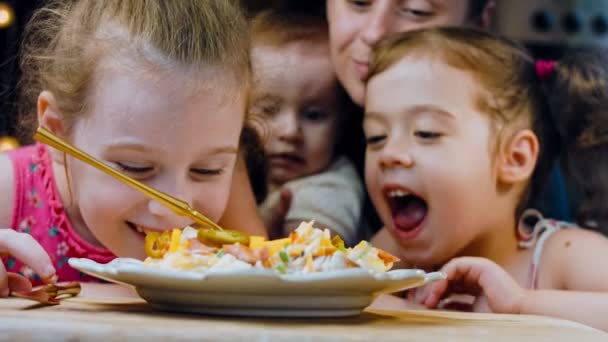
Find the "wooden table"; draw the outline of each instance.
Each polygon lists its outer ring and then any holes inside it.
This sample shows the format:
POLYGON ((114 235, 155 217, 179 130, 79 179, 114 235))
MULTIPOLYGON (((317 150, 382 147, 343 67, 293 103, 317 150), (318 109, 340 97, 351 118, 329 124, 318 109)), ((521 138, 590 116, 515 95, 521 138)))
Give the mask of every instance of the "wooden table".
POLYGON ((328 319, 273 319, 220 317, 161 312, 153 310, 142 300, 134 296, 130 288, 115 285, 83 284, 83 293, 78 297, 64 300, 57 306, 40 307, 29 300, 14 298, 0 299, 0 341, 147 341, 222 341, 235 340, 258 341, 392 341, 525 341, 608 341, 608 334, 604 333, 574 322, 534 316, 523 316, 395 309, 390 310, 382 309, 384 305, 381 300, 359 317, 328 319))

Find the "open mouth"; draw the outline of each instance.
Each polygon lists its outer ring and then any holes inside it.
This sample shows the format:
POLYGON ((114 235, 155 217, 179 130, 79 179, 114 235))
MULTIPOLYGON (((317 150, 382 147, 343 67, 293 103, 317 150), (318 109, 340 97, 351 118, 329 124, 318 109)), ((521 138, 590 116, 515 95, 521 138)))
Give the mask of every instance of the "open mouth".
POLYGON ((149 233, 152 232, 163 232, 161 231, 156 229, 152 229, 144 226, 138 225, 128 221, 126 221, 126 224, 135 232, 139 234, 144 237, 149 233))
POLYGON ((419 232, 420 228, 428 213, 428 206, 425 200, 417 195, 401 189, 392 189, 385 192, 387 197, 393 220, 396 230, 406 237, 410 237, 413 238, 419 232))

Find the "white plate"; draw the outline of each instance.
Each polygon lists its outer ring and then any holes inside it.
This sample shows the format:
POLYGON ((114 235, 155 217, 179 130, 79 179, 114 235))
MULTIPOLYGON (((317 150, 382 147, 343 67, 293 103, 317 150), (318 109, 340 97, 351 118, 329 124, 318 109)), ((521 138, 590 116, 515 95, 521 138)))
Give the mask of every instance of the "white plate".
POLYGON ((417 287, 445 277, 442 273, 426 273, 422 270, 410 269, 395 270, 381 274, 376 274, 357 268, 336 271, 294 275, 280 275, 271 270, 257 269, 226 270, 203 273, 165 270, 145 266, 141 261, 127 258, 118 258, 107 264, 100 264, 88 259, 70 258, 69 264, 80 271, 111 282, 126 284, 134 287, 140 296, 153 306, 164 310, 240 316, 315 317, 330 317, 358 315, 377 295, 417 287))

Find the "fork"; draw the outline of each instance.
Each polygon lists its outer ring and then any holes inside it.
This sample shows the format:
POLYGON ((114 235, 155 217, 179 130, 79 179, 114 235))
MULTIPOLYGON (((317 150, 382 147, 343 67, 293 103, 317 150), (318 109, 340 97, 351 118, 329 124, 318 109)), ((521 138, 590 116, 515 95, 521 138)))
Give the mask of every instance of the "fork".
POLYGON ((79 282, 74 281, 70 282, 66 282, 53 284, 48 284, 36 287, 30 291, 24 292, 11 292, 12 296, 20 298, 30 299, 46 305, 56 305, 60 303, 59 300, 65 298, 77 296, 81 290, 81 286, 79 282))

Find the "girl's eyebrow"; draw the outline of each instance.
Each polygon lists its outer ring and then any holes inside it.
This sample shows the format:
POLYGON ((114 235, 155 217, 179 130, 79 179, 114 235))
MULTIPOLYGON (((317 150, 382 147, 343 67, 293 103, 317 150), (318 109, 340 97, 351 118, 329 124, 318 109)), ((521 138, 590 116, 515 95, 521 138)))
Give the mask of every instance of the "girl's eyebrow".
POLYGON ((128 142, 119 142, 121 143, 116 143, 104 144, 103 148, 109 151, 110 151, 118 149, 127 149, 140 152, 148 152, 152 150, 144 145, 144 144, 128 142))
POLYGON ((238 152, 238 147, 232 146, 226 145, 228 146, 221 146, 215 147, 211 149, 206 153, 204 153, 208 155, 227 154, 237 154, 238 152))
MULTIPOLYGON (((163 149, 157 150, 149 148, 143 144, 137 143, 124 142, 124 143, 113 144, 109 144, 104 146, 106 150, 110 151, 118 149, 128 149, 133 151, 142 152, 146 152, 159 151, 162 153, 168 153, 163 149)), ((238 146, 228 145, 223 146, 216 146, 209 149, 202 154, 206 155, 229 154, 238 154, 238 146)))
POLYGON ((433 105, 418 105, 410 108, 405 112, 410 112, 414 114, 420 114, 425 113, 432 114, 452 120, 456 119, 457 118, 453 114, 448 111, 447 111, 440 107, 433 105))
MULTIPOLYGON (((435 115, 453 120, 457 118, 453 114, 437 106, 433 105, 418 105, 407 108, 403 113, 408 114, 410 113, 414 115, 419 115, 423 113, 426 113, 435 115)), ((364 115, 365 119, 381 119, 385 116, 381 113, 372 111, 366 111, 364 115)))

